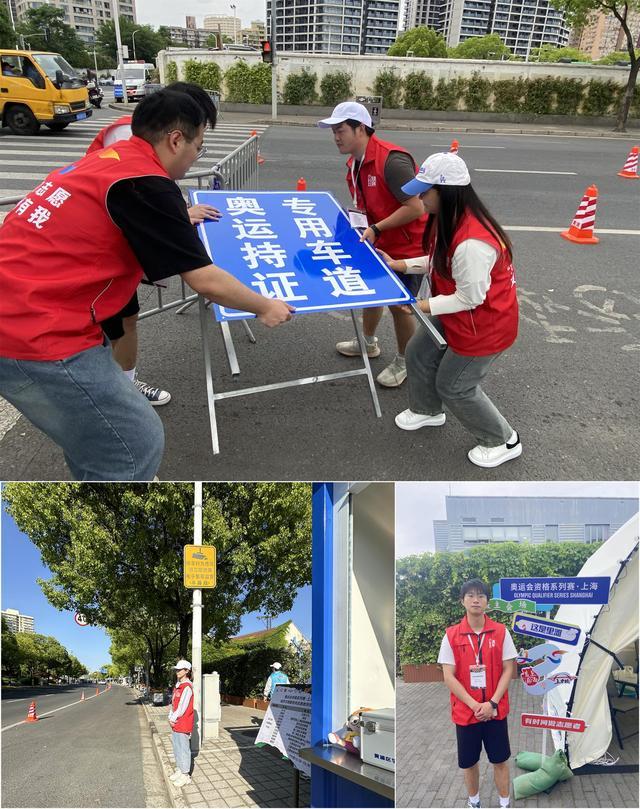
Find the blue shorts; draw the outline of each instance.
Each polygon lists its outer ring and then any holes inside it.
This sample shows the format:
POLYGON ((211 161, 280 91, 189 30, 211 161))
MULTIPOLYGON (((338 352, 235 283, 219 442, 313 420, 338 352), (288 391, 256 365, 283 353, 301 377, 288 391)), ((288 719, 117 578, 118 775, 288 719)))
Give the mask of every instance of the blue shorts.
POLYGON ((508 733, 507 718, 499 720, 495 719, 484 722, 479 722, 464 726, 456 725, 458 756, 458 766, 462 769, 473 767, 479 760, 483 744, 489 760, 493 764, 499 764, 509 759, 511 755, 508 733))

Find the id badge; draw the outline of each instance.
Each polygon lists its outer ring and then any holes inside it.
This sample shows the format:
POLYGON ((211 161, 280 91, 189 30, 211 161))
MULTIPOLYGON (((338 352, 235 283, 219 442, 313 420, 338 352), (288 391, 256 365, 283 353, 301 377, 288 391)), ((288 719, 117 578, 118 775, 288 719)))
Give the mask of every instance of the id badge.
POLYGON ((470 684, 472 688, 486 688, 486 665, 470 665, 470 684))
POLYGON ((354 209, 349 209, 348 212, 349 221, 352 228, 359 229, 367 229, 369 226, 366 214, 364 212, 354 209))

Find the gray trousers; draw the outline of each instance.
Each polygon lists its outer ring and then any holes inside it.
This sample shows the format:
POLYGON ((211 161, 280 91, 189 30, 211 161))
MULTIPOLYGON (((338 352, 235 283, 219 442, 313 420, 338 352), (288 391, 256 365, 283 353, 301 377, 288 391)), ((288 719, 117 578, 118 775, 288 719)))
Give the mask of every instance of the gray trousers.
MULTIPOLYGON (((513 433, 513 429, 479 385, 500 353, 486 356, 466 356, 455 353, 450 347, 443 351, 437 348, 424 327, 419 326, 407 346, 405 354, 406 359, 409 406, 413 412, 425 415, 435 415, 443 412, 443 404, 476 438, 480 446, 493 447, 506 443, 513 433)), ((435 326, 442 330, 437 318, 432 318, 435 326)))

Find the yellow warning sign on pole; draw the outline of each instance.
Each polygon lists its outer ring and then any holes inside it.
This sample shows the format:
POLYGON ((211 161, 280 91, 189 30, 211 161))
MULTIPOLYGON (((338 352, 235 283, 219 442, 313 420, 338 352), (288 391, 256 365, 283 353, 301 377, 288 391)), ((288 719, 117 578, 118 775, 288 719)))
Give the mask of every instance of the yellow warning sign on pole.
POLYGON ((185 545, 183 553, 183 583, 186 588, 199 589, 216 588, 216 548, 212 546, 196 545, 185 545))

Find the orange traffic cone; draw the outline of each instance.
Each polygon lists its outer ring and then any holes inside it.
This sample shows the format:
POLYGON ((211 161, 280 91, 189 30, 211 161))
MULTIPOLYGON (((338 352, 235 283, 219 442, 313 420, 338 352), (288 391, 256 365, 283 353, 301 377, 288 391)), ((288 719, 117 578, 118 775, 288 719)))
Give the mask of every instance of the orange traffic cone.
POLYGON ((85 693, 83 690, 81 697, 81 701, 84 701, 85 699, 85 693))
POLYGON ((304 177, 300 177, 297 182, 297 185, 296 190, 299 191, 306 191, 307 189, 307 185, 306 180, 304 177))
POLYGON ((459 142, 456 140, 451 141, 450 152, 451 153, 457 154, 458 152, 459 146, 459 142))
POLYGON ((36 712, 36 702, 32 701, 29 707, 26 722, 34 722, 39 721, 36 712))
POLYGON ((100 691, 99 693, 99 687, 96 687, 96 695, 99 695, 100 691))
POLYGON ((639 148, 638 146, 633 146, 629 154, 622 170, 617 175, 629 179, 640 179, 640 175, 638 174, 639 148))
MULTIPOLYGON (((264 164, 265 160, 261 155, 259 141, 258 142, 258 148, 257 161, 258 165, 260 165, 264 164)), ((250 134, 251 137, 257 136, 257 131, 253 130, 250 134)))
POLYGON ((560 235, 564 238, 575 243, 586 244, 595 244, 600 241, 594 234, 595 215, 597 202, 597 189, 595 185, 591 185, 586 189, 575 216, 570 225, 568 231, 563 231, 560 235))

